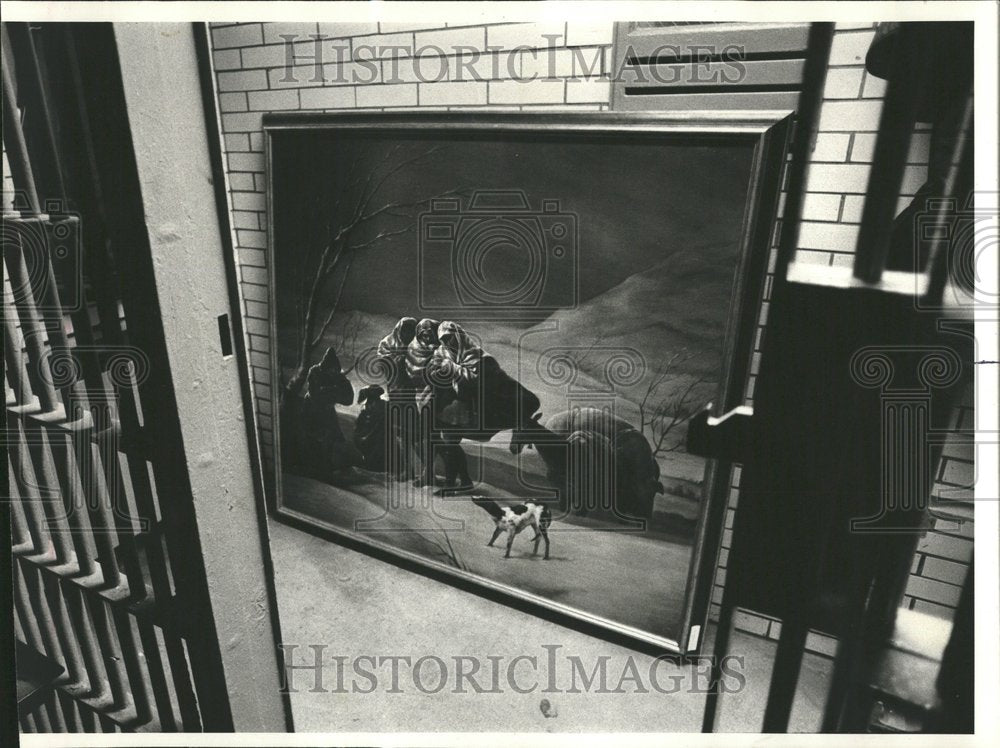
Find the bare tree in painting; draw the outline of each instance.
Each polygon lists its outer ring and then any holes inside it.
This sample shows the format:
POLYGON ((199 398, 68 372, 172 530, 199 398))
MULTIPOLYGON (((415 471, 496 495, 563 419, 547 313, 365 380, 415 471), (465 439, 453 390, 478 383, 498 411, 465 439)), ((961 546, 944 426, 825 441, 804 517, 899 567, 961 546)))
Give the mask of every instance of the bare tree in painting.
MULTIPOLYGON (((283 397, 296 396, 300 393, 315 353, 330 329, 339 307, 352 265, 360 254, 393 237, 414 232, 416 227, 416 210, 435 198, 463 194, 457 190, 422 196, 411 201, 395 201, 382 199, 383 188, 413 168, 432 158, 439 148, 435 147, 409 157, 403 157, 401 145, 397 145, 387 150, 380 162, 363 174, 351 179, 336 198, 330 214, 334 216, 344 215, 342 208, 346 208, 347 219, 328 227, 328 238, 319 251, 308 252, 300 269, 302 282, 297 311, 297 345, 295 366, 283 390, 283 397)), ((350 168, 349 174, 359 175, 360 165, 357 157, 350 168)), ((357 329, 353 337, 356 344, 357 329)))
POLYGON ((685 440, 677 433, 678 429, 702 409, 707 400, 702 394, 703 385, 710 385, 703 376, 692 376, 686 384, 677 386, 684 375, 677 370, 681 365, 698 357, 699 353, 692 353, 684 349, 674 354, 663 364, 655 369, 639 404, 641 431, 649 440, 654 455, 682 450, 685 440))
POLYGON ((331 344, 337 352, 342 365, 342 370, 345 375, 350 374, 356 367, 363 351, 359 351, 359 340, 361 325, 360 315, 353 312, 346 315, 340 324, 336 326, 336 331, 333 336, 331 344))

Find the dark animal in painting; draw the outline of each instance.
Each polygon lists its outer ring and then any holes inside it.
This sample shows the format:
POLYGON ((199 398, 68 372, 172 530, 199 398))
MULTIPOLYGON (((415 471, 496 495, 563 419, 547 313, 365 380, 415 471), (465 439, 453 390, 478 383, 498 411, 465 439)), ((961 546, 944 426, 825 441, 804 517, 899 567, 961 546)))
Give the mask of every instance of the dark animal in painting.
POLYGON ((353 442, 362 456, 364 469, 374 471, 385 471, 387 467, 386 402, 382 400, 383 388, 377 385, 369 385, 358 392, 358 401, 363 407, 356 420, 353 442))
POLYGON ((545 544, 544 559, 549 559, 550 542, 548 535, 548 529, 552 521, 550 508, 541 504, 527 502, 503 508, 496 502, 483 496, 476 496, 471 500, 490 514, 495 524, 495 529, 487 545, 492 547, 495 541, 503 532, 507 532, 507 540, 504 558, 509 558, 513 541, 518 533, 530 526, 535 531, 533 555, 537 555, 540 541, 544 540, 545 544))
POLYGON ((515 432, 510 451, 517 453, 527 444, 533 444, 545 464, 549 482, 565 493, 564 506, 583 514, 599 505, 614 510, 615 514, 646 519, 651 518, 655 494, 663 492, 659 466, 645 437, 629 423, 607 412, 592 408, 576 408, 557 413, 547 419, 544 424, 532 420, 528 427, 515 432))

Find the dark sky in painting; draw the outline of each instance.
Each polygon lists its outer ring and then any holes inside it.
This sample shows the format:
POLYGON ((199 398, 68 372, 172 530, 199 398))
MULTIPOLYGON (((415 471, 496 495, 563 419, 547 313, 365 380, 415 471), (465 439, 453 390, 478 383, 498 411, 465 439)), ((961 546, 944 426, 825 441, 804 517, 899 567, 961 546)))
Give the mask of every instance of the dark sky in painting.
MULTIPOLYGON (((392 201, 408 203, 450 190, 462 190, 464 205, 475 190, 522 190, 536 211, 544 200, 557 200, 562 211, 577 215, 579 302, 599 296, 673 252, 697 253, 713 264, 735 263, 751 164, 750 145, 676 141, 658 137, 550 136, 543 139, 494 133, 487 137, 449 133, 423 139, 408 135, 292 131, 274 136, 274 221, 279 324, 289 322, 304 282, 311 281, 329 226, 343 225, 368 177, 420 154, 434 152, 386 180, 373 202, 374 208, 392 201)), ((345 284, 340 308, 380 314, 421 316, 418 291, 419 261, 416 217, 426 206, 411 210, 412 218, 384 215, 356 234, 355 241, 368 241, 379 232, 415 227, 413 231, 376 242, 356 257, 345 284)), ((503 288, 516 284, 526 270, 516 254, 499 252, 486 264, 487 282, 503 288)), ((445 254, 437 253, 423 259, 426 282, 450 283, 452 270, 445 254)), ((555 298, 566 298, 569 276, 561 277, 557 274, 547 279, 555 298)), ((340 278, 324 292, 334 298, 340 278)), ((622 311, 641 316, 642 309, 622 311)))

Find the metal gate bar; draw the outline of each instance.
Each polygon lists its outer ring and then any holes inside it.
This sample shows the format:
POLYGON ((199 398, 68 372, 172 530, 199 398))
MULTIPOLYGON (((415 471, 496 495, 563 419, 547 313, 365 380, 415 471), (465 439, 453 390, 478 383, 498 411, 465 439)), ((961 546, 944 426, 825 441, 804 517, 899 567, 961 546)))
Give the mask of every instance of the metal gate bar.
POLYGON ((150 266, 135 233, 143 218, 133 195, 121 195, 132 175, 118 150, 128 148, 121 123, 126 122, 115 53, 110 27, 90 24, 85 31, 66 25, 3 24, 4 147, 16 191, 13 205, 4 205, 4 362, 14 581, 14 630, 18 640, 63 667, 53 692, 32 712, 19 715, 24 732, 94 732, 232 729, 226 691, 208 601, 190 495, 181 444, 156 308, 149 309, 150 266), (87 103, 100 100, 99 111, 87 103))

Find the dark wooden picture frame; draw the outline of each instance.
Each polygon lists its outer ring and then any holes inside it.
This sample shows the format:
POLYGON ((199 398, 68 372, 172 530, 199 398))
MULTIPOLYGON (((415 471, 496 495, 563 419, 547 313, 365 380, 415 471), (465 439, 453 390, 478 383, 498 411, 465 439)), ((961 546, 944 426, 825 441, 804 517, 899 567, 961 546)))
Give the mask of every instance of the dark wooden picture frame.
MULTIPOLYGON (((704 144, 721 143, 744 146, 750 151, 750 173, 742 219, 742 231, 723 348, 723 370, 712 404, 716 414, 743 404, 766 279, 791 118, 788 111, 715 111, 678 113, 464 113, 408 112, 369 114, 280 113, 264 115, 267 178, 268 252, 272 386, 276 394, 283 380, 278 351, 279 342, 274 209, 276 140, 293 137, 296 132, 335 134, 339 132, 390 136, 470 134, 485 139, 536 134, 540 137, 663 138, 663 142, 704 144)), ((265 467, 271 514, 279 520, 390 562, 589 633, 645 651, 691 655, 701 652, 730 487, 731 465, 709 462, 704 483, 711 491, 704 496, 694 534, 680 628, 675 637, 668 637, 618 622, 434 560, 383 541, 364 536, 289 507, 283 502, 281 420, 276 411, 273 421, 273 461, 265 467)))

